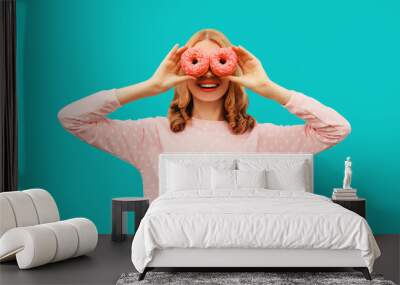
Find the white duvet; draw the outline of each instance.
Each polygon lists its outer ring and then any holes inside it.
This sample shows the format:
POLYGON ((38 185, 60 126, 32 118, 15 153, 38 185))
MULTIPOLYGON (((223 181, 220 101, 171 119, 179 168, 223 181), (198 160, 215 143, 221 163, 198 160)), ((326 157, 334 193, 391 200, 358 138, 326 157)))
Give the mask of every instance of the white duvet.
POLYGON ((372 272, 374 260, 380 256, 380 252, 369 226, 364 218, 332 202, 326 197, 305 192, 256 189, 242 189, 238 191, 219 191, 215 193, 192 191, 183 191, 166 193, 153 201, 141 223, 133 239, 131 257, 135 267, 140 273, 152 259, 154 249, 175 248, 275 248, 359 249, 367 267, 372 272))

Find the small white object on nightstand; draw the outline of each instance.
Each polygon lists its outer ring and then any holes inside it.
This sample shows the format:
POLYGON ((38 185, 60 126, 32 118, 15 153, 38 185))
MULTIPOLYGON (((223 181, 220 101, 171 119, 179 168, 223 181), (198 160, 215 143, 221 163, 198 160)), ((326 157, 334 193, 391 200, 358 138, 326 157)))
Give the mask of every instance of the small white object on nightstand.
POLYGON ((343 189, 352 189, 350 183, 351 185, 352 171, 352 165, 351 158, 348 156, 345 162, 345 168, 343 184, 343 189))

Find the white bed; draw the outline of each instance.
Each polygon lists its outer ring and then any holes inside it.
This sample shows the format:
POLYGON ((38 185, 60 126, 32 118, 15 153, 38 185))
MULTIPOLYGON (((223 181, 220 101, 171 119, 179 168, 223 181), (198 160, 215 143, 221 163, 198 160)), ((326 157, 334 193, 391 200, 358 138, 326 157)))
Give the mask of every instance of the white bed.
POLYGON ((314 194, 313 155, 309 153, 206 153, 162 153, 159 158, 159 186, 160 196, 152 202, 135 235, 132 245, 132 262, 143 278, 147 271, 156 267, 291 267, 353 267, 362 271, 367 279, 380 252, 367 222, 360 216, 332 202, 328 198, 314 194), (255 172, 266 167, 270 172, 267 180, 271 183, 263 188, 256 187, 207 189, 202 183, 208 179, 202 172, 192 178, 184 169, 213 166, 218 169, 230 169, 235 169, 255 172), (171 170, 173 165, 181 165, 183 174, 179 177, 171 170), (194 188, 185 189, 185 183, 191 183, 191 180, 199 180, 193 182, 194 188))

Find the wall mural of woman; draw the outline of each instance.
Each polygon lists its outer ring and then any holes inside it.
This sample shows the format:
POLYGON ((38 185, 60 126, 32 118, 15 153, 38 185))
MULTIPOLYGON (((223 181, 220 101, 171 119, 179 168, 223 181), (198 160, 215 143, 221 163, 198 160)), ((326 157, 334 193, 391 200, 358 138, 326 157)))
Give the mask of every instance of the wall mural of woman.
POLYGON ((61 109, 58 114, 59 121, 66 130, 89 144, 110 153, 131 164, 140 171, 143 179, 144 195, 152 201, 158 196, 158 155, 163 152, 190 152, 194 151, 237 152, 310 152, 316 154, 333 146, 343 140, 351 131, 350 123, 335 110, 300 92, 284 88, 270 79, 258 58, 242 46, 234 46, 222 32, 212 29, 205 29, 196 32, 182 48, 176 45, 171 49, 152 76, 146 80, 130 86, 100 91, 71 103, 61 109), (237 53, 238 65, 233 75, 217 76, 210 69, 199 77, 187 75, 183 72, 180 61, 182 54, 189 48, 196 48, 209 56, 222 47, 230 47, 237 53), (160 94, 174 87, 174 95, 166 117, 159 116, 133 120, 123 120, 111 119, 106 116, 126 104, 139 99, 160 94), (293 125, 278 125, 270 123, 258 123, 251 115, 247 114, 248 100, 245 87, 264 97, 275 101, 290 112, 305 121, 305 124, 293 125))

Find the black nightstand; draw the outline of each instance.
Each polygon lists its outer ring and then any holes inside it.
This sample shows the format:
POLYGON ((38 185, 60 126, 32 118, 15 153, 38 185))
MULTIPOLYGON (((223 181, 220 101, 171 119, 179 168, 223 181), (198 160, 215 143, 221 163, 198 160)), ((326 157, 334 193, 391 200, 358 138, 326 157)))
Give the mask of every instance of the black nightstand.
POLYGON ((145 198, 137 197, 123 197, 119 198, 112 198, 112 241, 121 241, 125 240, 127 231, 126 223, 127 221, 127 211, 134 211, 135 215, 135 230, 137 230, 141 221, 145 214, 149 206, 149 199, 145 198))
POLYGON ((350 210, 356 213, 364 218, 366 218, 366 200, 363 198, 357 198, 359 199, 351 200, 340 200, 332 199, 333 202, 338 204, 345 208, 350 210))

